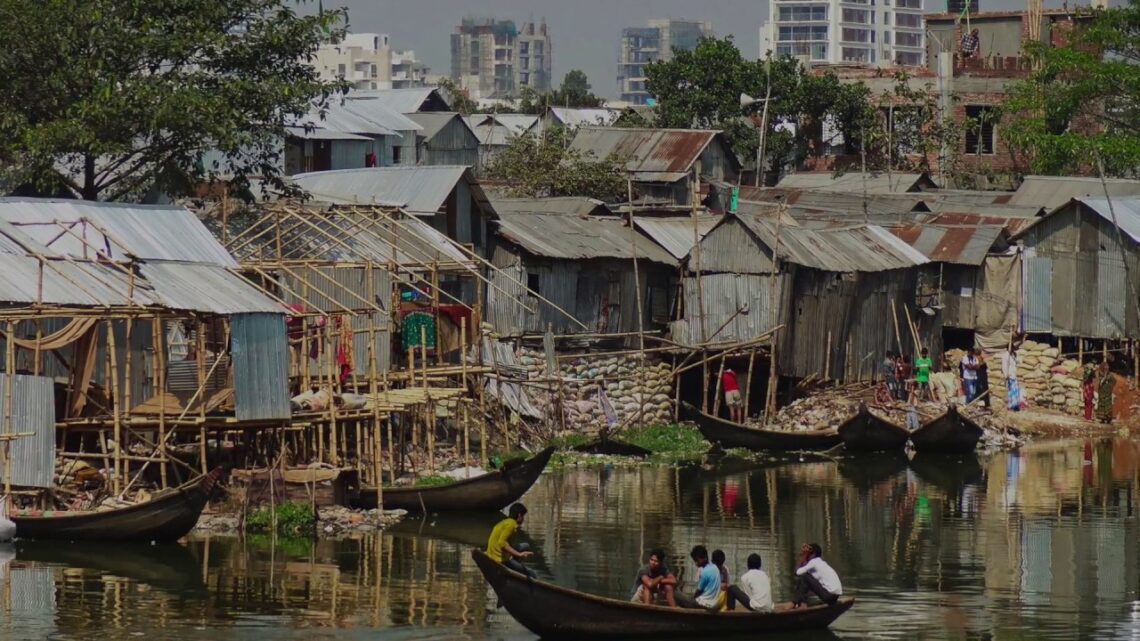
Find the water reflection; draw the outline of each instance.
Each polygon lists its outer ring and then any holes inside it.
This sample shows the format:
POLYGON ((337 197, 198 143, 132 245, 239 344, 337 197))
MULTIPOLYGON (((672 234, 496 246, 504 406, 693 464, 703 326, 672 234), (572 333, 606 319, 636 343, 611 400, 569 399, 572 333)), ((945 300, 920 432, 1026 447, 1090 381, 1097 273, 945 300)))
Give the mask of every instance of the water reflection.
MULTIPOLYGON (((666 547, 679 571, 692 574, 683 554, 697 542, 726 550, 734 575, 752 550, 762 554, 778 596, 788 596, 798 547, 807 540, 818 541, 859 604, 825 635, 805 638, 1042 639, 1140 639, 1140 542, 1136 515, 1140 449, 1133 441, 1041 443, 983 460, 891 457, 753 461, 725 459, 712 466, 577 469, 545 476, 525 499, 531 508, 525 530, 540 553, 533 564, 545 578, 585 591, 617 597, 628 595, 638 567, 649 548, 666 547)), ((22 543, 0 550, 3 581, 0 639, 38 639, 135 638, 192 639, 331 638, 520 639, 532 637, 500 609, 468 557, 470 546, 484 541, 496 518, 435 516, 406 522, 383 535, 333 541, 272 541, 266 537, 197 539, 184 546, 69 546, 22 543)))

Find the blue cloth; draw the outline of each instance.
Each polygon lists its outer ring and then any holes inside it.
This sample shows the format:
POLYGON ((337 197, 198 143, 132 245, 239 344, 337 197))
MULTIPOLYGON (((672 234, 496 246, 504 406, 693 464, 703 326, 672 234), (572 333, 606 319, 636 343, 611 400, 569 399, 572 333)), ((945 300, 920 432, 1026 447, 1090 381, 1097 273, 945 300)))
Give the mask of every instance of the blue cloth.
POLYGON ((972 402, 976 398, 978 393, 977 388, 977 379, 966 379, 964 382, 966 389, 966 399, 967 403, 972 402))
POLYGON ((708 562, 699 572, 698 589, 698 599, 715 599, 719 597, 721 586, 720 570, 713 564, 708 562))

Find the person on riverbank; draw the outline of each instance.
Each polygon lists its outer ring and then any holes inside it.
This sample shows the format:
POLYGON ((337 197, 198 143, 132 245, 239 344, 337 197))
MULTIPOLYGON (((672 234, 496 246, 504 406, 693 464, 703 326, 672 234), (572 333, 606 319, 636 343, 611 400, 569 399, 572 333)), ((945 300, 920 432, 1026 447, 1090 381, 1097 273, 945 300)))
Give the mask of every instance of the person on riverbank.
POLYGON ((793 601, 793 608, 806 607, 809 597, 813 594, 825 604, 834 604, 842 594, 842 586, 838 575, 834 569, 822 559, 822 548, 816 543, 805 543, 801 549, 801 565, 795 570, 796 578, 793 601))
POLYGON ((901 355, 897 360, 896 366, 897 392, 895 398, 900 401, 906 401, 908 396, 913 371, 910 353, 901 355))
POLYGON ((753 553, 748 556, 747 561, 748 570, 741 575, 739 584, 728 586, 728 595, 729 609, 733 610, 736 603, 751 611, 769 613, 775 609, 772 595, 770 578, 762 569, 762 559, 759 554, 753 553))
POLYGON ((1096 393, 1097 367, 1090 363, 1083 368, 1082 379, 1082 397, 1084 408, 1084 419, 1091 422, 1094 418, 1094 408, 1096 393))
POLYGON ((524 522, 527 509, 523 503, 516 503, 511 505, 508 511, 508 516, 495 525, 489 537, 487 547, 487 555, 493 560, 502 564, 515 571, 526 575, 535 579, 537 575, 520 560, 531 557, 534 553, 528 550, 529 545, 523 543, 516 547, 511 545, 510 540, 524 522))
POLYGON ((725 402, 729 410, 730 418, 733 422, 740 423, 744 423, 744 412, 743 401, 736 373, 731 369, 726 369, 722 375, 722 384, 724 391, 725 402))
POLYGON ((933 365, 932 361, 929 357, 929 352, 927 348, 922 348, 920 352, 920 356, 915 362, 916 391, 919 397, 929 401, 935 400, 932 395, 930 383, 930 377, 933 365))
POLYGON ((665 552, 661 549, 655 549, 650 554, 647 565, 639 570, 632 601, 649 605, 662 603, 672 607, 676 607, 675 589, 677 585, 677 579, 668 568, 665 561, 665 552))
POLYGON ((970 348, 962 359, 961 368, 963 381, 966 393, 966 403, 968 404, 974 401, 977 397, 978 392, 977 383, 977 373, 978 361, 975 348, 970 348))
POLYGON ((1097 392, 1096 417, 1099 422, 1106 424, 1111 424, 1113 419, 1113 411, 1114 391, 1116 383, 1115 376, 1111 373, 1107 359, 1099 364, 1097 372, 1097 392))
POLYGON ((1017 376, 1018 363, 1015 344, 1011 341, 1006 350, 1002 354, 1002 366, 1003 376, 1007 385, 1007 408, 1011 411, 1020 411, 1022 404, 1022 396, 1020 387, 1017 376))
POLYGON ((897 359, 894 351, 888 350, 885 355, 884 359, 880 366, 880 375, 883 381, 886 385, 890 395, 893 398, 897 398, 898 392, 898 384, 896 376, 897 359))
POLYGON ((693 608, 715 609, 719 606, 720 594, 720 571, 716 566, 709 562, 709 556, 707 548, 702 545, 696 545, 689 555, 698 568, 698 579, 696 591, 691 598, 686 595, 678 595, 677 601, 682 607, 693 608))
POLYGON ((978 397, 980 400, 980 404, 984 406, 988 409, 990 408, 989 381, 989 374, 987 358, 982 350, 978 349, 976 356, 978 360, 977 373, 977 383, 978 397))

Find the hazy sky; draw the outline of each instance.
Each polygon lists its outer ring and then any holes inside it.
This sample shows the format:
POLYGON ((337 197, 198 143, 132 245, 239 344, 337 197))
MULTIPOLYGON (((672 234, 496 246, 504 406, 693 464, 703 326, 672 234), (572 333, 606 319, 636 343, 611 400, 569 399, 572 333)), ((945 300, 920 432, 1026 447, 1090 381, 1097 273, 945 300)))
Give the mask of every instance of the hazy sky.
MULTIPOLYGON (((557 85, 568 71, 577 68, 585 71, 596 93, 611 98, 616 92, 616 66, 621 28, 642 25, 650 18, 698 19, 711 21, 717 36, 733 35, 742 52, 749 57, 758 57, 759 28, 767 16, 767 0, 359 0, 324 0, 324 7, 344 6, 349 7, 351 31, 389 33, 394 49, 414 49, 419 58, 431 66, 433 73, 448 74, 450 70, 449 35, 465 16, 472 15, 511 19, 518 23, 545 18, 552 38, 554 79, 557 85)), ((1011 10, 1025 7, 1024 0, 979 0, 983 10, 1011 10)), ((945 0, 926 0, 928 12, 945 11, 945 0)), ((1061 6, 1059 0, 1045 4, 1061 6)))

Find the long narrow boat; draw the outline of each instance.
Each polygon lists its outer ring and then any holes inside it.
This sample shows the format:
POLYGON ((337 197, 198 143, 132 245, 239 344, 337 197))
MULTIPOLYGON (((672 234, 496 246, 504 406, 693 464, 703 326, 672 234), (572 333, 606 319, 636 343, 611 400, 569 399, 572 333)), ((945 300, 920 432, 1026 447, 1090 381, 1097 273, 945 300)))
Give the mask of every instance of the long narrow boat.
MULTIPOLYGON (((508 462, 500 469, 472 478, 440 486, 428 487, 383 487, 383 508, 388 509, 403 509, 413 513, 430 512, 500 510, 519 499, 535 483, 555 451, 554 447, 550 447, 523 461, 508 462)), ((376 487, 362 487, 358 497, 350 502, 354 508, 373 509, 378 506, 378 493, 376 487)))
POLYGON ((853 606, 854 598, 842 597, 835 605, 823 605, 771 613, 754 613, 747 610, 715 613, 705 610, 672 608, 594 596, 528 578, 492 560, 480 549, 472 550, 473 559, 507 611, 526 628, 545 639, 684 638, 716 638, 722 636, 745 635, 752 637, 764 633, 791 632, 824 628, 853 606))
POLYGON ((793 451, 797 450, 814 451, 827 450, 839 444, 841 439, 835 430, 793 431, 773 430, 753 428, 704 413, 696 407, 686 402, 682 402, 683 417, 694 422, 707 441, 714 443, 719 443, 726 448, 743 448, 756 451, 793 451))
POLYGON ((960 412, 956 406, 950 406, 944 413, 930 420, 910 434, 910 439, 916 451, 933 454, 960 455, 973 452, 984 431, 975 421, 960 412))
POLYGON ((207 474, 200 476, 179 487, 157 494, 148 501, 125 507, 99 511, 14 512, 8 516, 16 525, 17 539, 60 540, 81 542, 92 541, 135 542, 172 542, 188 534, 196 524, 222 472, 220 467, 207 474))
POLYGON ((864 403, 860 403, 858 412, 838 428, 838 433, 847 450, 855 452, 876 452, 898 450, 903 450, 911 434, 907 429, 883 419, 870 412, 864 403))

